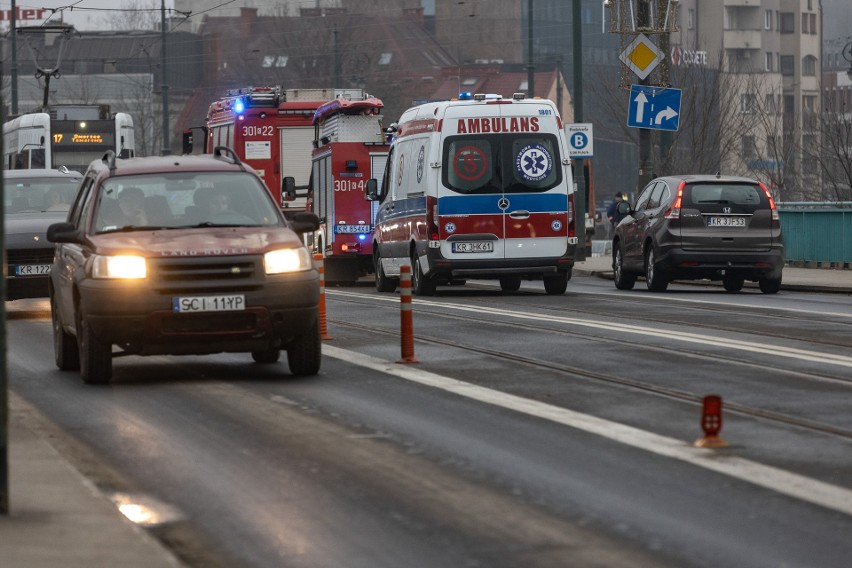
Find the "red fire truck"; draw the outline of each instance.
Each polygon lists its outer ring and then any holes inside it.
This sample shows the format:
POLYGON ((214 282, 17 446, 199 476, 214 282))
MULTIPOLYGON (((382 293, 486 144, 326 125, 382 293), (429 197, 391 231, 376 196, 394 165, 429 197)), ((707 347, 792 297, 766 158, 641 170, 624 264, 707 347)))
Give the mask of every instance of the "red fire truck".
POLYGON ((353 92, 347 97, 338 97, 320 106, 313 116, 315 128, 309 207, 320 219, 320 227, 309 244, 315 253, 323 253, 326 281, 351 282, 372 271, 372 243, 376 204, 365 199, 365 183, 371 178, 382 179, 389 148, 382 130, 382 101, 363 92, 353 92))
POLYGON ((206 120, 206 137, 205 152, 210 153, 215 146, 230 146, 243 162, 255 169, 277 201, 288 214, 305 210, 311 163, 314 135, 313 117, 316 110, 325 102, 338 97, 358 96, 361 90, 333 89, 284 89, 280 87, 247 87, 228 91, 225 96, 210 105, 206 120), (281 189, 285 177, 293 177, 298 193, 287 195, 281 189))

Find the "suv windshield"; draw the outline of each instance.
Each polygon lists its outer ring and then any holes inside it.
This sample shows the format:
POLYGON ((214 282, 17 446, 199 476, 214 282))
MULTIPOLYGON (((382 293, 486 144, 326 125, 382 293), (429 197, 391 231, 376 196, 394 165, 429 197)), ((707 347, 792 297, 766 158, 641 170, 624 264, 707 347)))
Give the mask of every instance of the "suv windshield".
POLYGON ((556 137, 551 134, 494 134, 486 135, 447 137, 443 150, 443 185, 460 194, 523 193, 545 192, 562 182, 561 158, 559 154, 556 137))
POLYGON ((104 182, 99 194, 94 224, 96 233, 143 228, 182 228, 198 226, 270 226, 283 224, 280 215, 266 189, 255 177, 239 172, 210 172, 206 173, 185 173, 155 174, 113 177, 104 182))

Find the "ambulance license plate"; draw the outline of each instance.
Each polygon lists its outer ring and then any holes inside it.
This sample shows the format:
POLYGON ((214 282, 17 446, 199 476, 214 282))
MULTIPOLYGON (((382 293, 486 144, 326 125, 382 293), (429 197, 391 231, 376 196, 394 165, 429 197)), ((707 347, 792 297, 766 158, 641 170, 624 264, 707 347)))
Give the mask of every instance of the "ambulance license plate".
POLYGON ((246 309, 245 298, 243 294, 237 295, 196 296, 188 297, 173 297, 173 313, 179 313, 215 312, 226 311, 240 311, 246 309))
POLYGON ((483 241, 479 242, 452 242, 452 252, 457 253, 472 253, 493 252, 494 248, 494 245, 492 241, 483 241))

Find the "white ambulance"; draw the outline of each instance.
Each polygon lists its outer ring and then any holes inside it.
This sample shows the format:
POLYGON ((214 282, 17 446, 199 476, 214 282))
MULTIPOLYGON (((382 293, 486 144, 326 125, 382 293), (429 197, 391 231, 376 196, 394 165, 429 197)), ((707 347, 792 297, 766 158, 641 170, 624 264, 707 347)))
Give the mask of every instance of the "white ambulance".
POLYGON ((498 279, 503 291, 518 291, 523 279, 541 279, 548 294, 564 294, 571 276, 577 243, 575 232, 574 184, 562 121, 555 106, 550 100, 526 99, 522 93, 506 99, 498 95, 463 95, 457 100, 427 103, 404 111, 396 129, 381 186, 372 180, 368 183, 367 198, 379 203, 375 222, 373 256, 377 290, 387 292, 396 290, 402 264, 412 265, 412 288, 417 295, 434 295, 437 285, 463 283, 468 279, 498 279))

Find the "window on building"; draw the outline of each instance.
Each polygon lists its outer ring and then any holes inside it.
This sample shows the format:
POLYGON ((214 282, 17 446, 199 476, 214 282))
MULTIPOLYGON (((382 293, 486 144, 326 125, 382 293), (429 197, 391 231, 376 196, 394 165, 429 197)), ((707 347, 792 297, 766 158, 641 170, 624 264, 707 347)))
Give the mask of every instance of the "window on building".
POLYGON ((774 69, 774 54, 771 52, 765 52, 765 72, 772 72, 774 69))
POLYGON ((784 107, 784 115, 790 115, 794 114, 795 103, 795 99, 794 95, 783 95, 784 107))
POLYGON ((781 71, 782 75, 786 76, 790 76, 794 75, 794 56, 790 55, 781 55, 781 71))
POLYGON ((687 29, 691 29, 689 30, 695 29, 695 9, 691 8, 688 10, 687 25, 687 29))
POLYGON ((772 28, 772 10, 765 10, 764 29, 767 30, 771 30, 772 28))
POLYGON ((807 9, 810 11, 814 10, 813 9, 813 3, 812 5, 813 0, 807 0, 807 9))
POLYGON ((804 131, 814 131, 817 127, 817 116, 816 112, 817 108, 817 95, 802 95, 802 107, 803 111, 802 116, 802 126, 804 131))
POLYGON ((780 29, 781 33, 795 33, 794 23, 795 23, 794 13, 788 12, 782 12, 780 16, 781 16, 781 22, 780 29))
POLYGON ((810 16, 806 13, 802 13, 802 23, 801 25, 802 33, 805 34, 809 33, 809 20, 808 16, 810 16))
POLYGON ((746 159, 753 159, 756 155, 755 137, 750 135, 742 136, 742 157, 746 159))
POLYGON ((756 95, 752 94, 743 94, 740 98, 740 112, 745 114, 746 113, 751 113, 755 112, 756 108, 756 95))
POLYGON ((809 14, 810 22, 810 32, 813 36, 817 34, 817 25, 816 14, 812 13, 813 14, 809 14))
POLYGON ((811 55, 808 55, 803 58, 802 65, 802 74, 805 76, 816 76, 816 66, 817 58, 811 55))
POLYGON ((380 65, 386 65, 390 64, 392 59, 393 53, 391 52, 383 52, 380 56, 378 63, 380 65))
POLYGON ((766 114, 776 114, 777 112, 776 100, 773 94, 765 94, 764 109, 766 114))

